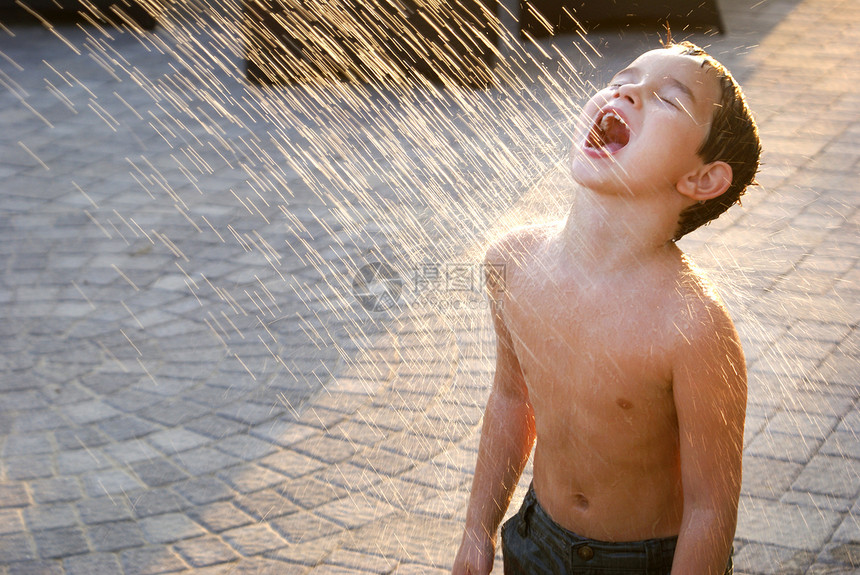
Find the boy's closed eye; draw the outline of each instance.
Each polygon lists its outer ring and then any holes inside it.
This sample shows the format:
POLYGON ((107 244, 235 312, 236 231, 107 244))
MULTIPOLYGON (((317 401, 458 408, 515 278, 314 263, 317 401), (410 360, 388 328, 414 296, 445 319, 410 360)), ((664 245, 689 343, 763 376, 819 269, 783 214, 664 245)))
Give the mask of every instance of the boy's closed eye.
POLYGON ((681 106, 679 99, 676 97, 661 94, 657 92, 653 92, 654 95, 658 100, 675 108, 680 108, 681 106))

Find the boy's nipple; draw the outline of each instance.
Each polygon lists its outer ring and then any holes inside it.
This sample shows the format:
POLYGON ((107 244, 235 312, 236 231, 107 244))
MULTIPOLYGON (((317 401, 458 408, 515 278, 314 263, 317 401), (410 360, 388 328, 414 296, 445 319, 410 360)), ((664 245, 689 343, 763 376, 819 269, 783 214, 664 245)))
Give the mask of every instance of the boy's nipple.
POLYGON ((616 400, 616 404, 620 407, 625 410, 630 410, 633 406, 632 402, 624 398, 619 398, 616 400))

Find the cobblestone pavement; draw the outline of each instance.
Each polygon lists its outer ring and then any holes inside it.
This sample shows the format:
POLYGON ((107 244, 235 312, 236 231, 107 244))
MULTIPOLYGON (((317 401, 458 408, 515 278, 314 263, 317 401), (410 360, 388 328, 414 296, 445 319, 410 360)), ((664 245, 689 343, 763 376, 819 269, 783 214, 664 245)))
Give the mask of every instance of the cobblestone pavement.
MULTIPOLYGON (((222 24, 236 9, 208 19, 177 10, 155 34, 64 26, 50 29, 12 25, 0 28, 0 347, 0 574, 442 573, 449 568, 458 543, 492 366, 492 340, 473 265, 481 242, 502 228, 557 210, 564 178, 550 168, 564 147, 564 103, 546 81, 565 67, 536 48, 509 48, 508 57, 533 56, 500 91, 452 96, 427 89, 399 92, 345 85, 257 90, 245 86, 229 49, 237 40, 222 24), (358 272, 383 261, 397 267, 384 281, 353 285, 358 272), (357 304, 356 290, 385 308, 401 288, 400 307, 370 311, 357 304), (440 272, 457 273, 457 286, 437 284, 440 272)), ((766 155, 761 189, 683 245, 717 280, 742 333, 750 375, 744 482, 735 548, 737 573, 860 573, 860 412, 858 408, 858 169, 860 162, 859 94, 860 10, 853 0, 721 1, 728 35, 702 39, 741 79, 761 126, 766 155)), ((654 40, 594 36, 602 68, 612 71, 654 40)), ((542 43, 548 54, 563 53, 586 69, 571 39, 542 43)))

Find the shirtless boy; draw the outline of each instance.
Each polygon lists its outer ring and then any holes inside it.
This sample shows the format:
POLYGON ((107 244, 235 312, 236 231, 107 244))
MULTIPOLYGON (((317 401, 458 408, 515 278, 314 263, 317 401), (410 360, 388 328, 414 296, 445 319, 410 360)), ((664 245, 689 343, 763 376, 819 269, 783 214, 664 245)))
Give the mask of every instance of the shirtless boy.
POLYGON ((757 172, 760 147, 757 130, 739 87, 723 67, 695 46, 683 42, 645 53, 596 94, 583 109, 582 131, 569 157, 572 174, 579 185, 566 221, 515 230, 490 247, 485 260, 494 267, 504 265, 505 277, 490 288, 497 347, 497 367, 486 411, 464 534, 452 572, 482 575, 491 572, 498 528, 536 439, 532 484, 520 510, 501 530, 505 574, 615 573, 717 575, 731 572, 731 551, 739 499, 746 392, 745 362, 737 333, 724 306, 674 242, 681 236, 712 219, 737 201, 757 172))

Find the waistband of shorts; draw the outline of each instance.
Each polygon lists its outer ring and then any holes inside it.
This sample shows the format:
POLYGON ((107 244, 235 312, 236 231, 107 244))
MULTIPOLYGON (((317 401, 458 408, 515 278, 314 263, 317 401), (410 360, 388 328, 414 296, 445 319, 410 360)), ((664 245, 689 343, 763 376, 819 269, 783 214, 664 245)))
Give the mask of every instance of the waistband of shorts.
POLYGON ((525 519, 529 524, 529 530, 560 552, 568 554, 572 565, 593 566, 597 563, 622 561, 631 568, 647 572, 671 566, 678 536, 626 542, 609 542, 590 539, 568 530, 554 521, 539 503, 532 484, 523 501, 523 509, 527 515, 525 519))

